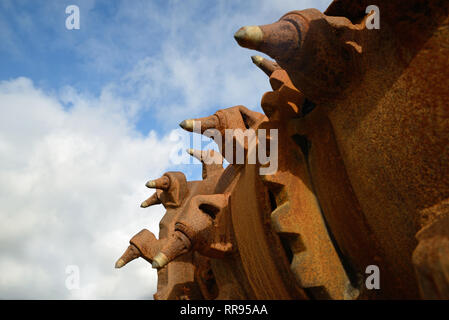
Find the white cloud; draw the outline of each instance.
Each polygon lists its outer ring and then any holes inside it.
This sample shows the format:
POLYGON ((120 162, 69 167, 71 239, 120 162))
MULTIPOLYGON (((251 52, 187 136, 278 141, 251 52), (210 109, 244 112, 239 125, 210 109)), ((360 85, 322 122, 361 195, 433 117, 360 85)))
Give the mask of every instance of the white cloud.
POLYGON ((1 249, 0 270, 0 298, 150 298, 155 290, 156 275, 147 262, 137 261, 120 270, 114 270, 114 263, 124 251, 131 236, 145 227, 158 234, 158 223, 164 208, 141 209, 138 204, 151 194, 144 186, 147 179, 159 176, 168 166, 167 159, 173 144, 167 137, 159 138, 154 131, 145 136, 134 130, 126 113, 118 104, 111 108, 105 104, 113 97, 101 97, 95 100, 88 100, 74 93, 65 93, 65 99, 73 101, 74 105, 67 110, 63 107, 57 97, 38 90, 28 78, 0 82, 0 200, 1 206, 0 245, 1 249), (65 286, 65 269, 67 265, 79 265, 81 285, 80 290, 68 291, 65 286))

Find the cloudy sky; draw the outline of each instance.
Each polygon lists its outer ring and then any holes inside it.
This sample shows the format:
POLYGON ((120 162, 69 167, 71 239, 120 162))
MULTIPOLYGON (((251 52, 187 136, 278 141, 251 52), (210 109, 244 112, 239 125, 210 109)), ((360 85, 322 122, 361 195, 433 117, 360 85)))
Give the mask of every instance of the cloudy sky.
POLYGON ((164 212, 163 207, 140 208, 140 203, 152 193, 144 185, 148 179, 159 177, 164 171, 181 170, 191 180, 200 179, 200 164, 178 165, 172 155, 189 144, 179 140, 178 124, 182 119, 210 115, 219 109, 241 104, 259 112, 261 95, 270 89, 266 76, 251 63, 250 57, 254 52, 238 47, 232 35, 240 26, 272 23, 288 11, 313 7, 324 11, 331 0, 254 0, 236 1, 98 0, 0 0, 0 299, 151 299, 156 289, 156 273, 147 262, 139 259, 119 270, 114 269, 114 264, 126 248, 131 237, 145 227, 158 235, 158 223, 164 212), (80 10, 80 30, 66 30, 67 5, 77 5, 80 10), (69 290, 66 284, 72 265, 79 270, 79 288, 69 290))

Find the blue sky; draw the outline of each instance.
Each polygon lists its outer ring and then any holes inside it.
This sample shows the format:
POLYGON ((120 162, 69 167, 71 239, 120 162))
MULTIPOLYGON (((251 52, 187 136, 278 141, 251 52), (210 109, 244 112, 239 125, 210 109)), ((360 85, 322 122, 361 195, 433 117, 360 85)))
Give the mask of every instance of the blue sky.
POLYGON ((259 103, 263 93, 270 90, 267 77, 250 62, 254 52, 238 47, 233 38, 233 33, 244 25, 272 23, 288 11, 313 7, 323 11, 331 1, 294 0, 208 1, 204 0, 164 1, 135 0, 131 1, 91 0, 80 1, 42 0, 1 0, 0 5, 0 180, 0 298, 57 298, 68 299, 91 298, 150 298, 155 290, 156 274, 145 261, 135 261, 119 271, 112 268, 132 236, 143 228, 148 228, 157 235, 159 219, 163 216, 163 207, 153 207, 143 212, 138 205, 151 194, 144 186, 146 181, 170 170, 181 170, 191 179, 200 179, 201 165, 176 165, 170 161, 170 153, 180 145, 173 138, 179 130, 178 123, 183 119, 210 115, 219 109, 241 104, 261 112, 259 103), (78 265, 81 273, 81 288, 69 291, 65 286, 66 265, 78 265), (65 7, 76 4, 80 9, 80 30, 67 30, 65 7))
MULTIPOLYGON (((249 53, 235 45, 232 33, 243 23, 257 23, 248 17, 250 13, 256 6, 250 2, 221 1, 217 2, 203 1, 9 1, 2 1, 0 5, 1 36, 4 44, 0 51, 2 64, 0 79, 8 79, 24 76, 32 79, 35 85, 46 90, 59 90, 65 86, 70 86, 85 94, 98 95, 107 83, 122 84, 127 81, 123 78, 141 63, 148 67, 156 65, 161 74, 167 73, 167 77, 173 77, 175 81, 157 89, 166 94, 149 96, 151 100, 142 101, 140 118, 154 120, 154 109, 163 114, 164 120, 156 116, 158 128, 167 130, 182 119, 171 117, 165 120, 164 105, 188 108, 185 104, 195 88, 184 89, 178 75, 172 72, 175 64, 187 64, 185 72, 197 68, 199 77, 209 74, 206 80, 216 79, 214 86, 220 87, 220 80, 239 82, 239 79, 228 79, 223 73, 231 68, 249 70, 257 81, 253 84, 262 92, 266 87, 265 81, 250 64, 249 53), (81 30, 66 30, 65 25, 65 6, 76 3, 80 8, 81 30), (231 23, 226 23, 223 13, 229 13, 231 23), (222 33, 218 39, 214 35, 218 30, 222 33), (163 58, 169 54, 172 64, 163 58), (209 55, 204 59, 203 47, 209 55)), ((225 97, 220 97, 210 105, 200 106, 201 111, 209 111, 228 106, 219 104, 226 101, 225 97)), ((139 88, 125 88, 119 93, 123 96, 136 97, 139 88)), ((146 134, 149 128, 148 122, 138 121, 138 130, 146 134)), ((150 83, 159 79, 142 73, 139 78, 150 83)), ((258 97, 244 99, 253 106, 257 107, 258 97)), ((281 12, 273 12, 267 22, 276 19, 281 12)), ((209 99, 195 99, 196 105, 209 99)), ((195 84, 201 86, 201 79, 195 79, 195 84)))

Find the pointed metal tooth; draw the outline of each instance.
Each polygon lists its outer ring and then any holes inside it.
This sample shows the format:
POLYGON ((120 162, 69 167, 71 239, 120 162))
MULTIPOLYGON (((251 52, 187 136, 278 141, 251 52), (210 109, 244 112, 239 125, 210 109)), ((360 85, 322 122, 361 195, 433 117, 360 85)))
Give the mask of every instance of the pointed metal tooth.
POLYGON ((150 188, 156 188, 156 182, 153 180, 149 180, 146 184, 147 187, 150 188))
POLYGON ((180 125, 183 129, 190 132, 199 131, 202 133, 208 129, 216 129, 219 124, 219 121, 216 115, 206 117, 193 119, 188 119, 181 122, 180 125))
POLYGON ((152 268, 161 268, 168 264, 171 261, 177 257, 191 250, 192 246, 191 240, 183 233, 176 229, 174 233, 168 240, 163 247, 157 254, 153 256, 152 261, 152 268))
POLYGON ((264 59, 263 57, 256 55, 252 56, 251 57, 252 61, 256 66, 260 66, 264 59))
POLYGON ((213 150, 198 150, 190 148, 186 150, 188 154, 189 154, 198 160, 207 165, 213 164, 222 165, 223 161, 223 157, 220 153, 213 150))
POLYGON ((251 58, 254 64, 259 67, 262 71, 270 77, 274 71, 281 69, 281 67, 275 62, 256 55, 257 56, 252 56, 251 58))
POLYGON ((169 261, 169 260, 165 254, 161 252, 160 252, 154 256, 152 263, 152 268, 154 268, 156 269, 164 267, 169 261))
POLYGON ((207 178, 208 174, 214 171, 222 169, 223 162, 223 158, 220 153, 213 150, 197 150, 190 148, 186 150, 191 156, 195 158, 201 162, 203 167, 202 178, 205 179, 207 178))
POLYGON ((125 265, 125 261, 124 260, 120 258, 116 263, 115 266, 115 268, 119 269, 120 268, 124 266, 125 265))
POLYGON ((189 148, 186 150, 188 154, 200 161, 202 162, 203 160, 203 152, 200 150, 196 150, 192 148, 189 148))
POLYGON ((142 208, 146 208, 150 206, 147 202, 147 200, 146 200, 142 202, 140 206, 142 208))
POLYGON ((154 193, 153 195, 141 203, 141 206, 142 208, 146 208, 153 205, 160 204, 161 204, 161 202, 157 195, 157 193, 154 193))
MULTIPOLYGON (((300 30, 304 29, 304 23, 301 18, 290 17, 287 19, 282 19, 274 23, 266 25, 242 27, 234 36, 239 45, 246 48, 260 51, 275 59, 282 65, 289 66, 291 63, 290 59, 296 59, 292 55, 300 52, 301 46, 301 34, 300 30)), ((261 61, 258 58, 255 62, 261 61)))
POLYGON ((188 148, 186 151, 189 155, 195 158, 201 162, 203 163, 204 157, 205 155, 203 151, 194 149, 192 148, 188 148))
POLYGON ((241 28, 234 34, 235 41, 236 40, 240 46, 250 49, 257 49, 263 40, 264 35, 262 29, 258 26, 245 26, 241 28))
POLYGON ((187 119, 185 120, 184 120, 179 124, 181 128, 185 129, 184 130, 192 132, 194 128, 194 119, 187 119))
POLYGON ((150 188, 154 188, 164 190, 168 190, 170 186, 170 180, 167 176, 163 176, 163 177, 153 180, 150 180, 146 183, 146 187, 150 188))
POLYGON ((118 259, 114 267, 118 269, 121 268, 128 263, 133 260, 139 257, 140 257, 140 253, 136 246, 130 244, 124 254, 118 259))

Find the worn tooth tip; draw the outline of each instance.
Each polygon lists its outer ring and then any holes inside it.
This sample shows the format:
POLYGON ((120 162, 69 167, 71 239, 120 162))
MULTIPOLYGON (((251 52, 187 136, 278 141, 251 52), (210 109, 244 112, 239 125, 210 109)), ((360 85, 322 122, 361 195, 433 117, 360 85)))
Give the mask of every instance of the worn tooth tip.
POLYGON ((151 188, 155 188, 156 186, 156 182, 154 180, 150 180, 146 183, 146 187, 151 188))
POLYGON ((191 148, 188 148, 187 150, 186 148, 186 152, 191 155, 193 155, 194 151, 195 150, 191 148))
POLYGON ((252 61, 255 65, 259 66, 262 62, 264 59, 263 57, 256 55, 255 56, 251 56, 252 61))
POLYGON ((188 120, 184 120, 179 124, 181 128, 185 129, 186 130, 193 130, 193 120, 191 119, 186 119, 188 120))
POLYGON ((160 252, 154 256, 152 263, 152 268, 161 268, 163 267, 169 262, 167 257, 164 253, 160 252))
POLYGON ((118 269, 124 266, 125 264, 125 263, 123 259, 120 259, 116 262, 115 267, 116 268, 118 269))
POLYGON ((179 123, 179 125, 181 128, 185 128, 186 122, 186 120, 183 120, 183 121, 179 123))
POLYGON ((147 208, 148 206, 148 205, 147 201, 143 201, 145 202, 142 202, 140 206, 142 207, 140 208, 147 208))
POLYGON ((234 35, 234 38, 237 40, 243 39, 246 35, 246 27, 244 27, 240 28, 234 35))
POLYGON ((252 43, 253 45, 257 44, 263 40, 263 33, 260 27, 258 26, 245 26, 241 28, 234 34, 234 39, 235 37, 236 41, 242 44, 252 43))

